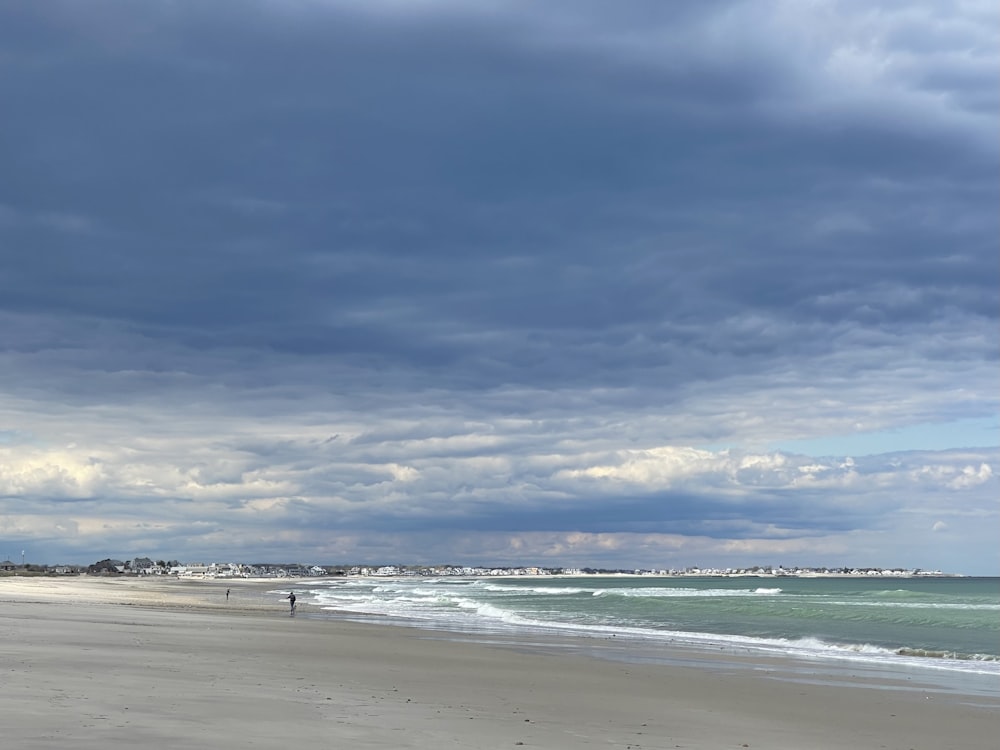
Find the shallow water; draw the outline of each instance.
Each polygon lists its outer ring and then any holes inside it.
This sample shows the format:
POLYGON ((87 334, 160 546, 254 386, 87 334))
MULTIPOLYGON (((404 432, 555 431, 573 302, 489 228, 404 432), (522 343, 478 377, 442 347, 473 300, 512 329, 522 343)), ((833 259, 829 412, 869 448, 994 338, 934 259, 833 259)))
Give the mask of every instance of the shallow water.
POLYGON ((334 579, 306 584, 301 600, 336 612, 378 615, 386 620, 475 637, 494 635, 509 637, 554 636, 603 658, 648 662, 694 660, 710 653, 714 663, 721 654, 740 668, 757 669, 761 659, 795 659, 798 667, 780 667, 785 679, 859 680, 870 683, 872 671, 895 684, 933 685, 936 690, 994 695, 1000 688, 1000 578, 684 578, 583 576, 579 577, 334 579))

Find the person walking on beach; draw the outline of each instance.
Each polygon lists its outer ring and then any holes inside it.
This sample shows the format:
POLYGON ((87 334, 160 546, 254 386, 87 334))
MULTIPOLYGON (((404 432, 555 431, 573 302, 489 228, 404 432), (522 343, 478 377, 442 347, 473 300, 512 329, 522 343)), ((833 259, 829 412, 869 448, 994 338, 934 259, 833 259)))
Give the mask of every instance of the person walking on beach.
POLYGON ((290 602, 290 613, 294 614, 296 605, 296 597, 293 591, 286 597, 290 602))
POLYGON ((230 589, 227 588, 226 594, 226 598, 227 602, 228 602, 230 595, 230 589))

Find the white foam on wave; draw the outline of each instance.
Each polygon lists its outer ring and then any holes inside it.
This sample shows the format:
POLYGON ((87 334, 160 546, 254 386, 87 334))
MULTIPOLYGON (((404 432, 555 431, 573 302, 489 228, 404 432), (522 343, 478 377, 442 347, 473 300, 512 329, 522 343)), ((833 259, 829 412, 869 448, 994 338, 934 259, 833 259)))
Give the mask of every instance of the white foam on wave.
MULTIPOLYGON (((444 580, 435 585, 430 580, 388 582, 339 582, 311 587, 299 595, 323 608, 361 614, 372 614, 422 623, 429 628, 467 632, 533 632, 597 638, 631 638, 649 643, 667 643, 714 649, 810 659, 857 661, 1000 675, 1000 662, 990 658, 926 652, 905 647, 889 648, 861 643, 832 643, 813 637, 795 639, 769 638, 660 629, 639 624, 601 622, 595 612, 591 621, 583 620, 587 613, 567 611, 562 622, 556 614, 515 611, 504 603, 511 601, 506 594, 538 595, 542 599, 552 593, 585 593, 590 589, 537 586, 506 586, 490 582, 475 586, 444 580)), ((728 589, 650 588, 628 589, 615 588, 591 590, 593 596, 714 597, 778 596, 784 592, 779 588, 760 587, 755 589, 728 589)))
POLYGON ((536 594, 553 595, 557 596, 562 595, 571 595, 584 593, 592 591, 592 589, 573 587, 565 587, 510 585, 506 585, 494 583, 477 583, 475 587, 480 590, 515 595, 536 594))
POLYGON ((782 594, 781 588, 731 589, 698 589, 678 587, 676 588, 621 588, 599 589, 593 592, 593 596, 617 596, 633 598, 664 598, 739 597, 782 594))
MULTIPOLYGON (((480 627, 491 629, 501 625, 533 631, 601 637, 633 638, 649 641, 662 641, 745 649, 753 647, 766 652, 795 650, 804 654, 829 652, 832 647, 815 639, 803 639, 796 642, 714 634, 666 630, 601 623, 562 622, 515 612, 498 605, 497 601, 489 602, 452 592, 414 587, 404 592, 392 587, 377 586, 368 593, 359 592, 346 596, 330 590, 311 591, 318 605, 336 609, 437 622, 447 628, 461 627, 466 630, 474 630, 480 627), (390 589, 394 592, 390 598, 383 597, 390 589)), ((744 595, 753 592, 719 590, 744 595)))
POLYGON ((840 606, 853 607, 863 607, 883 609, 933 609, 963 611, 1000 611, 1000 605, 992 604, 961 603, 943 602, 913 602, 891 601, 866 601, 844 600, 830 603, 840 606))

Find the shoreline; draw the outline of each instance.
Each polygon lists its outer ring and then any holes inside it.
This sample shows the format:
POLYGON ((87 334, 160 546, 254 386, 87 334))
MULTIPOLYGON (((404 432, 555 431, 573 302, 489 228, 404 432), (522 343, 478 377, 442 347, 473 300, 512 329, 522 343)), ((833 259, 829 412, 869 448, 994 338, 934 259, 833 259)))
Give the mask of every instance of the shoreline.
POLYGON ((16 578, 22 583, 5 586, 0 578, 0 603, 5 590, 31 592, 37 601, 71 601, 107 603, 141 608, 224 613, 234 615, 287 614, 289 605, 285 598, 287 591, 299 589, 296 610, 298 617, 398 629, 413 629, 429 638, 475 643, 479 642, 498 643, 560 653, 576 652, 594 658, 621 663, 643 663, 666 667, 682 665, 705 669, 756 670, 775 679, 820 684, 838 684, 864 689, 877 685, 894 686, 902 690, 916 690, 939 698, 1000 703, 1000 684, 996 683, 994 672, 956 672, 938 667, 931 658, 920 664, 861 661, 842 656, 811 657, 749 648, 673 640, 668 643, 637 638, 534 630, 506 633, 493 630, 462 630, 443 626, 439 623, 312 604, 304 594, 312 584, 328 582, 330 578, 249 578, 229 579, 207 578, 85 576, 72 578, 16 578), (233 591, 229 600, 225 598, 225 590, 233 591))
POLYGON ((149 742, 232 748, 300 741, 368 748, 449 747, 484 749, 516 746, 555 748, 765 747, 774 750, 877 748, 925 750, 992 748, 1000 700, 948 700, 915 687, 870 677, 871 688, 785 679, 778 670, 794 671, 794 664, 750 658, 737 668, 725 660, 662 664, 606 660, 556 638, 469 637, 327 616, 325 610, 301 603, 296 617, 289 617, 286 603, 271 591, 302 586, 307 579, 183 581, 7 578, 0 580, 0 622, 8 695, 2 707, 6 735, 21 748, 49 748, 59 739, 84 749, 149 742))

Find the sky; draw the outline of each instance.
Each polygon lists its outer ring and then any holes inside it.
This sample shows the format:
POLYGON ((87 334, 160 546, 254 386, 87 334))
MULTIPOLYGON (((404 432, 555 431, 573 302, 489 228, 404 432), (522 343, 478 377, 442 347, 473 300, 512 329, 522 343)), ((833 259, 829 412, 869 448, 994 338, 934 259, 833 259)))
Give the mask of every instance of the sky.
POLYGON ((899 567, 1000 576, 1000 326, 1000 39, 1000 6, 990 0, 699 0, 695 1, 459 0, 51 0, 0 7, 0 558, 54 564, 143 556, 188 561, 524 565, 659 569, 767 565, 899 567))

